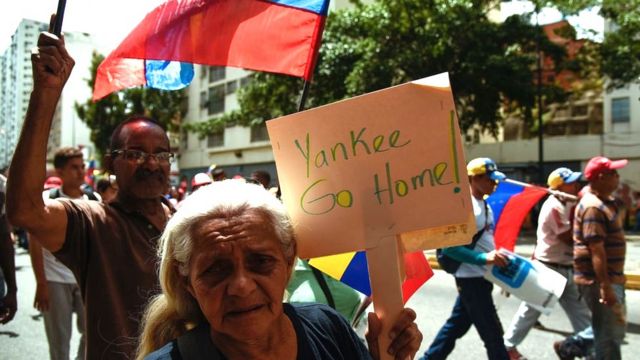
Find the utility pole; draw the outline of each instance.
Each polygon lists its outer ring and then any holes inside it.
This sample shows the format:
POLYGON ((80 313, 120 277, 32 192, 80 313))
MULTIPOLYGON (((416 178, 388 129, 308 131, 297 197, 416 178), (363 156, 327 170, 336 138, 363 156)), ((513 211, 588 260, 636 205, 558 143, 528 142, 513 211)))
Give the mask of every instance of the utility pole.
POLYGON ((539 184, 545 184, 544 173, 544 159, 543 138, 544 130, 542 114, 543 113, 542 106, 542 67, 543 57, 541 54, 541 28, 539 22, 540 7, 537 1, 535 4, 536 20, 536 27, 537 31, 536 40, 537 66, 536 70, 537 72, 537 93, 538 115, 538 180, 539 184))

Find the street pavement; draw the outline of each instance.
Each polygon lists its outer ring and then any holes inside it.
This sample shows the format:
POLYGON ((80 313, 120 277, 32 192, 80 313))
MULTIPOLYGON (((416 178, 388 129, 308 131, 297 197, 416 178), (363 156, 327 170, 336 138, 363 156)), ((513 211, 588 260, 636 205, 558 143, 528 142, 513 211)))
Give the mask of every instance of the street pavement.
MULTIPOLYGON (((48 348, 42 319, 32 305, 35 292, 35 282, 28 254, 19 248, 16 256, 19 308, 15 318, 11 323, 0 327, 0 360, 15 360, 48 359, 48 348)), ((456 295, 454 280, 452 276, 437 269, 433 278, 426 283, 410 300, 407 305, 418 313, 417 323, 425 336, 419 354, 427 348, 439 329, 443 325, 451 311, 456 295)), ((520 351, 530 359, 557 359, 551 346, 553 342, 561 339, 572 330, 563 312, 558 307, 548 316, 542 316, 540 320, 547 330, 533 329, 520 347, 520 351)), ((640 291, 627 290, 628 326, 626 343, 622 348, 623 359, 637 359, 640 352, 640 291)), ((449 359, 485 359, 484 347, 476 331, 472 328, 465 337, 458 341, 454 350, 449 359)), ((517 298, 502 296, 498 290, 494 290, 494 297, 499 316, 504 328, 508 325, 520 302, 517 298)), ((640 240, 631 243, 638 250, 631 261, 638 261, 640 257, 640 240)), ((71 348, 73 354, 77 348, 79 338, 75 328, 71 348)), ((526 249, 519 246, 516 251, 524 254, 526 249)))

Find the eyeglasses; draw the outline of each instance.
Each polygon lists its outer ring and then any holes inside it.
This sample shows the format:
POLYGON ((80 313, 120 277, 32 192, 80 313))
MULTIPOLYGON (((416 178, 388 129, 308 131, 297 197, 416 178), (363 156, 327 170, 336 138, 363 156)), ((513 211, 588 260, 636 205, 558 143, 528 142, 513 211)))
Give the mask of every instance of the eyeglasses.
POLYGON ((127 150, 115 150, 111 152, 112 157, 116 158, 115 157, 121 154, 124 160, 135 162, 140 165, 146 162, 149 157, 153 157, 160 163, 172 163, 174 158, 174 154, 170 152, 160 152, 153 154, 148 153, 143 151, 125 149, 127 150))

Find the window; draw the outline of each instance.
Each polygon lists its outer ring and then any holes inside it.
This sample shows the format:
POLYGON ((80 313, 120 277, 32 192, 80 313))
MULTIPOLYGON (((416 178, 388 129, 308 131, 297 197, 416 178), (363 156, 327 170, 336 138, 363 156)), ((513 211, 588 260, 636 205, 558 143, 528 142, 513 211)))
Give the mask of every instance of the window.
POLYGON ((212 134, 209 134, 207 138, 207 147, 211 148, 212 147, 220 147, 224 146, 224 129, 219 131, 212 134))
POLYGON ((586 116, 588 113, 588 109, 587 105, 577 105, 579 106, 574 106, 572 109, 572 115, 575 116, 586 116))
POLYGON ((630 121, 630 107, 629 98, 628 97, 624 98, 616 98, 612 99, 612 111, 611 115, 613 123, 624 123, 630 121))
POLYGON ((217 81, 222 80, 225 78, 225 72, 226 68, 224 67, 213 66, 209 68, 209 82, 212 83, 217 81))
POLYGON ((251 77, 250 76, 246 76, 240 80, 240 86, 243 87, 247 86, 251 81, 251 77))
POLYGON ((182 144, 181 145, 182 149, 188 149, 188 144, 189 132, 186 130, 182 130, 182 134, 181 139, 182 144))
POLYGON ((208 113, 209 115, 221 113, 225 112, 225 95, 224 91, 225 86, 223 84, 209 88, 208 99, 208 113))
POLYGON ((225 91, 226 95, 228 95, 236 92, 238 86, 238 82, 234 80, 234 81, 227 82, 226 85, 225 91))
POLYGON ((208 107, 208 98, 207 93, 206 91, 202 91, 200 94, 200 108, 203 109, 208 107))
POLYGON ((251 128, 251 137, 250 141, 252 142, 265 141, 269 140, 268 131, 267 133, 266 123, 263 122, 261 125, 253 126, 251 128))

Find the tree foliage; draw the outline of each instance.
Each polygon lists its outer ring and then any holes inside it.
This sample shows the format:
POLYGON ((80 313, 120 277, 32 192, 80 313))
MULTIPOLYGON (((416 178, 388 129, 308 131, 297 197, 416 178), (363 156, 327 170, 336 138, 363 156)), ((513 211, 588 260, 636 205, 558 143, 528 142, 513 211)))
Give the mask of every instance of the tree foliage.
MULTIPOLYGON (((565 54, 563 49, 549 42, 531 22, 528 16, 512 16, 502 23, 491 21, 487 14, 497 1, 483 0, 385 0, 329 14, 317 66, 306 107, 310 108, 443 72, 449 72, 462 128, 466 129, 475 124, 493 132, 497 129, 501 106, 507 102, 530 120, 535 97, 533 74, 537 57, 535 41, 540 40, 542 50, 560 65, 565 54)), ((272 118, 295 112, 302 81, 294 78, 266 73, 254 73, 252 82, 239 93, 240 109, 216 119, 188 126, 190 130, 205 134, 213 132, 228 124, 255 125, 272 118)), ((548 97, 560 93, 551 86, 543 88, 548 97)))
POLYGON ((619 87, 630 82, 637 82, 640 77, 640 0, 627 0, 623 1, 609 0, 605 0, 601 10, 601 14, 612 22, 612 31, 607 33, 601 47, 602 65, 602 71, 610 80, 610 88, 619 87))
MULTIPOLYGON (((118 124, 128 117, 134 115, 144 115, 155 119, 170 132, 179 132, 181 121, 186 111, 186 93, 182 91, 167 91, 145 88, 131 88, 116 93, 112 93, 95 103, 90 99, 81 104, 75 103, 75 110, 82 121, 86 123, 91 130, 91 139, 95 146, 98 153, 103 155, 109 146, 111 134, 118 124)), ((96 71, 104 56, 94 52, 92 57, 91 70, 92 77, 86 81, 88 85, 93 90, 95 82, 96 71)))

